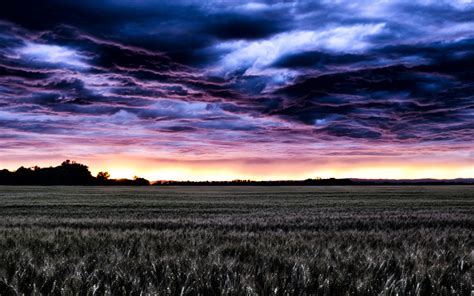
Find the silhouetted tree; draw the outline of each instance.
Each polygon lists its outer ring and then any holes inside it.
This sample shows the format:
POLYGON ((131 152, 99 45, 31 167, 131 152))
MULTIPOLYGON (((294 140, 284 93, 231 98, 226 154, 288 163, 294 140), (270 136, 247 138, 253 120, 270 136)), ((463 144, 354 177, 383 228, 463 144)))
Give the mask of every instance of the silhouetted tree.
POLYGON ((150 182, 147 180, 143 178, 136 176, 134 178, 134 185, 143 186, 150 185, 150 182))
POLYGON ((110 178, 110 174, 107 172, 99 172, 97 175, 97 179, 104 180, 108 180, 110 178))
POLYGON ((102 172, 102 171, 98 173, 96 179, 98 184, 101 185, 107 185, 109 183, 110 175, 108 172, 102 172))
POLYGON ((18 185, 24 185, 35 184, 35 175, 34 171, 29 168, 26 168, 22 166, 15 172, 14 178, 18 185))
POLYGON ((0 170, 0 184, 2 185, 6 185, 13 184, 14 182, 14 174, 8 170, 6 169, 2 169, 4 170, 0 170))
POLYGON ((61 166, 56 168, 56 172, 58 175, 61 184, 68 185, 89 185, 94 183, 94 178, 86 165, 81 164, 71 161, 67 160, 61 164, 61 166))

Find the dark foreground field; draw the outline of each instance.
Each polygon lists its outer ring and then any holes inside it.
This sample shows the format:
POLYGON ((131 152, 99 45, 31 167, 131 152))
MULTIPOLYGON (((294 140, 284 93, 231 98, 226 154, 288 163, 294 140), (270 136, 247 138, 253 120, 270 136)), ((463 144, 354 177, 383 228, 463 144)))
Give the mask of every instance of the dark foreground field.
POLYGON ((49 295, 269 295, 471 295, 472 287, 474 227, 474 187, 406 187, 237 187, 186 187, 148 188, 94 187, 0 187, 0 295, 49 295))

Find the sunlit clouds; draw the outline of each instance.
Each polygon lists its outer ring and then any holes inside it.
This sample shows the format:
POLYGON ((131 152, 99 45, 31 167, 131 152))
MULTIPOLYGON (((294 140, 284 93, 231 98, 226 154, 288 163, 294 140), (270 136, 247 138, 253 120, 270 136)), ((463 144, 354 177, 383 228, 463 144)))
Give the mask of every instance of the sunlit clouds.
POLYGON ((245 74, 258 74, 257 70, 266 69, 279 58, 285 55, 314 50, 325 50, 335 52, 356 52, 361 51, 370 46, 365 37, 379 33, 383 28, 384 24, 375 24, 373 25, 357 25, 345 27, 330 28, 326 30, 316 31, 295 31, 278 34, 268 39, 253 41, 239 41, 225 42, 218 45, 220 49, 230 51, 222 59, 222 66, 225 70, 232 71, 236 71, 246 69, 245 74))
POLYGON ((85 58, 80 56, 78 53, 73 50, 68 48, 55 45, 40 44, 29 42, 27 42, 24 46, 17 49, 18 57, 19 58, 27 62, 42 64, 50 64, 58 66, 70 67, 77 68, 86 68, 89 66, 84 62, 85 58))
POLYGON ((441 178, 474 177, 474 6, 472 1, 240 1, 231 6, 221 1, 105 1, 49 1, 45 3, 20 0, 0 6, 0 167, 14 169, 21 165, 55 165, 68 158, 87 163, 93 171, 109 170, 113 177, 143 176, 152 179, 206 180, 251 179, 299 179, 315 177, 392 178, 441 178))

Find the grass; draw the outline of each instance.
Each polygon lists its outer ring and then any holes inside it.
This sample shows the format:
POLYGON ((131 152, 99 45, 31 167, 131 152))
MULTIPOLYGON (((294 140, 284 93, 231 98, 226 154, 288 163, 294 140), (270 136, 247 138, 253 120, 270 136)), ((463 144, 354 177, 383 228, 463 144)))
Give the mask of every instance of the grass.
POLYGON ((0 187, 0 295, 239 295, 473 295, 474 227, 474 187, 462 186, 414 187, 186 187, 144 188, 110 187, 0 187))

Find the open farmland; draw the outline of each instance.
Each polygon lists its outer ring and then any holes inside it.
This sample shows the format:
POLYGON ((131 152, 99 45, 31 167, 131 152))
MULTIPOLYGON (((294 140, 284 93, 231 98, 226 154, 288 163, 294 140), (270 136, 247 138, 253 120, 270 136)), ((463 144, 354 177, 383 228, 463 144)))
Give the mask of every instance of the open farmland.
POLYGON ((472 295, 474 251, 474 186, 328 187, 38 187, 24 187, 0 186, 0 294, 5 295, 149 295, 465 295, 472 295))

